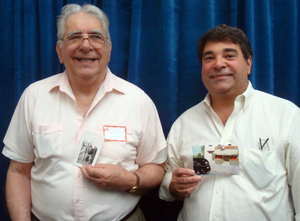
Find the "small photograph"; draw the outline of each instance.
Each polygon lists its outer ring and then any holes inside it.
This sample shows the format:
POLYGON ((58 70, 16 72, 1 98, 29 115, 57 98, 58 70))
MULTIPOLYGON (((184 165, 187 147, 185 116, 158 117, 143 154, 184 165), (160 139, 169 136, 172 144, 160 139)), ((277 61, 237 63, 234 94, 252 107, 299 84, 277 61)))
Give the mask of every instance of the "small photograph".
POLYGON ((82 167, 82 165, 87 165, 91 164, 94 166, 97 160, 100 153, 100 151, 104 142, 104 136, 100 134, 94 132, 88 131, 83 131, 79 145, 78 145, 76 154, 74 160, 73 164, 79 167, 82 167))
POLYGON ((223 175, 234 175, 239 174, 240 167, 239 166, 239 151, 238 146, 229 144, 227 145, 223 145, 219 144, 215 146, 213 145, 206 145, 205 148, 205 157, 209 162, 211 168, 210 173, 210 174, 223 175))
POLYGON ((204 158, 205 150, 205 145, 196 145, 198 146, 193 146, 193 158, 204 158))
POLYGON ((211 170, 210 165, 208 160, 204 158, 205 150, 205 146, 203 145, 199 145, 201 146, 193 146, 193 165, 195 172, 197 175, 204 174, 208 174, 210 171, 211 170))
POLYGON ((214 150, 208 151, 208 153, 212 154, 212 160, 217 164, 237 165, 238 167, 239 163, 239 150, 237 146, 227 145, 228 146, 222 145, 217 145, 214 150))
POLYGON ((92 164, 97 152, 98 148, 95 146, 93 146, 93 143, 88 141, 83 141, 81 148, 81 149, 78 156, 77 163, 82 164, 89 165, 87 164, 92 164))

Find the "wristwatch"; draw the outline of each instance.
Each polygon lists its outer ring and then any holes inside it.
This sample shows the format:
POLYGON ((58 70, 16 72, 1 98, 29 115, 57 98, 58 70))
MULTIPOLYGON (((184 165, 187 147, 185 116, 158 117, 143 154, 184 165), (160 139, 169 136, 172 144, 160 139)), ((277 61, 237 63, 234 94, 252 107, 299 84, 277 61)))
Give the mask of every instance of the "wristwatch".
POLYGON ((137 180, 136 185, 131 188, 128 192, 133 193, 135 193, 139 188, 140 183, 140 179, 139 175, 135 172, 132 173, 137 177, 137 180))

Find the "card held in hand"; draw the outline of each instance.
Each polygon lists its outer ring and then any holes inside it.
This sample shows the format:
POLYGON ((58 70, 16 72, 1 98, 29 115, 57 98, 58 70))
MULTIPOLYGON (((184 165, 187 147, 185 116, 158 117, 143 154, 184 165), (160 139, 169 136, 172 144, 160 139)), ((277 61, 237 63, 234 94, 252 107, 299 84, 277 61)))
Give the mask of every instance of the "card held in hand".
POLYGON ((99 133, 92 132, 90 131, 84 130, 80 140, 74 160, 73 164, 78 167, 82 167, 83 164, 87 165, 91 164, 94 166, 96 162, 103 144, 104 140, 104 136, 99 133))

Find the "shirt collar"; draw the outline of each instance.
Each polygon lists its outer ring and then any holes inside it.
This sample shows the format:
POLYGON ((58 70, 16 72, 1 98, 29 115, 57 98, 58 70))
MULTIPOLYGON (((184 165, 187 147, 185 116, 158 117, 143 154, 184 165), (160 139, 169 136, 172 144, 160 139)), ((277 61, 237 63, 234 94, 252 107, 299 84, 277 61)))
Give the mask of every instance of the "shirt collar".
POLYGON ((246 110, 247 108, 252 102, 254 98, 254 91, 255 91, 250 81, 248 81, 249 83, 247 88, 245 92, 241 95, 237 96, 236 100, 237 102, 240 98, 243 102, 243 109, 246 110))
MULTIPOLYGON (((107 68, 107 73, 104 81, 103 84, 102 83, 105 92, 110 92, 114 90, 115 90, 121 93, 125 93, 124 87, 122 85, 122 81, 116 76, 111 72, 109 68, 107 68)), ((62 92, 64 92, 71 95, 72 93, 73 95, 69 80, 68 76, 65 70, 61 75, 61 76, 53 86, 50 90, 54 90, 52 89, 57 88, 62 92)), ((101 89, 102 87, 98 88, 101 89)))
MULTIPOLYGON (((235 100, 235 102, 242 102, 243 104, 243 110, 245 111, 247 108, 252 102, 254 98, 254 91, 255 91, 250 81, 248 81, 248 86, 246 90, 243 94, 237 96, 235 100)), ((208 93, 203 101, 203 103, 206 109, 211 109, 211 99, 209 93, 208 93)))
POLYGON ((71 95, 73 94, 66 71, 65 70, 54 84, 52 88, 49 90, 52 91, 57 88, 59 90, 62 92, 66 92, 64 93, 71 95))
POLYGON ((120 79, 111 72, 109 68, 108 68, 106 77, 103 83, 104 88, 105 92, 110 92, 114 90, 118 91, 119 92, 124 94, 125 92, 124 87, 123 87, 121 79, 120 79))

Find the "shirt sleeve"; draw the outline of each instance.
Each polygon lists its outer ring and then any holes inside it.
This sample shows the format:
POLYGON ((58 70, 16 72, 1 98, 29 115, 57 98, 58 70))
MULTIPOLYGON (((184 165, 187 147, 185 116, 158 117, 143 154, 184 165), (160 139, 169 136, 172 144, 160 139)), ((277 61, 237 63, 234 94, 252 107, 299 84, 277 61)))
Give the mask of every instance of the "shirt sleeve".
POLYGON ((163 132, 161 124, 158 113, 154 104, 150 98, 144 93, 144 100, 142 101, 141 110, 140 116, 141 116, 142 127, 140 139, 137 148, 137 154, 136 163, 140 166, 151 163, 156 163, 160 164, 165 162, 166 158, 166 151, 162 151, 166 148, 166 141, 163 132))
POLYGON ((3 152, 4 155, 11 159, 27 163, 34 161, 33 143, 31 127, 31 118, 33 102, 31 101, 33 100, 30 95, 30 87, 28 87, 23 93, 21 97, 15 110, 9 126, 6 134, 3 141, 5 145, 3 152))
POLYGON ((287 141, 286 167, 287 167, 288 184, 291 186, 292 190, 292 194, 295 212, 295 219, 298 221, 300 220, 300 165, 300 145, 299 147, 300 141, 300 109, 297 109, 296 112, 291 120, 290 125, 286 133, 287 141))
POLYGON ((176 199, 177 198, 173 197, 169 191, 169 187, 172 177, 172 172, 177 169, 180 168, 184 167, 184 165, 181 159, 180 154, 180 145, 178 141, 179 135, 178 137, 178 132, 180 132, 180 125, 178 121, 177 120, 172 127, 168 136, 168 156, 165 165, 166 172, 162 182, 160 186, 159 193, 159 197, 164 200, 167 201, 175 201, 176 199))

